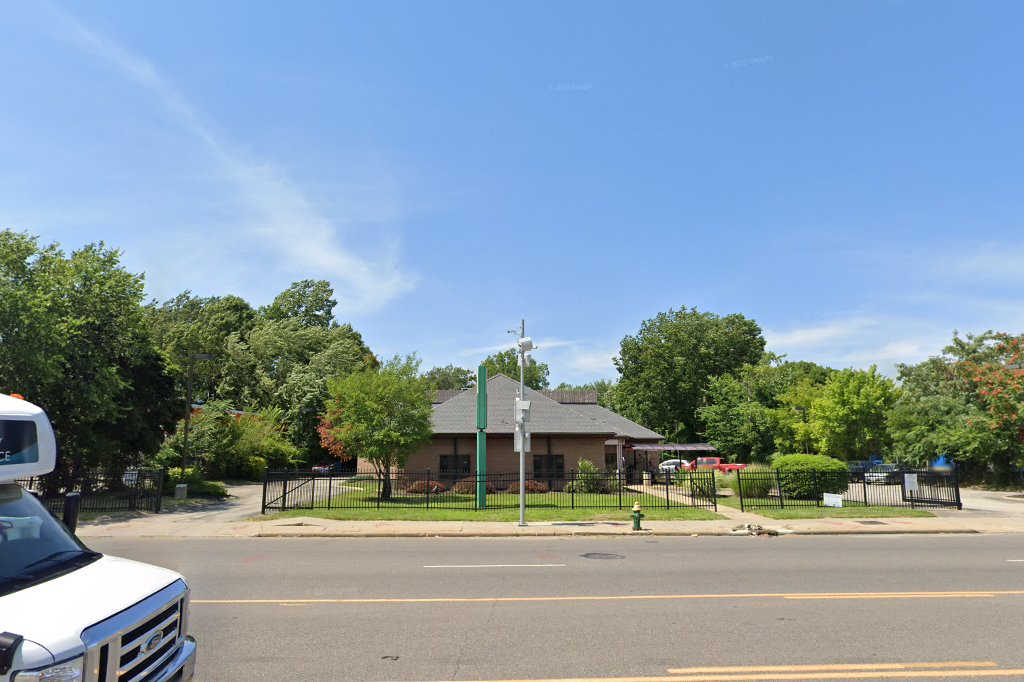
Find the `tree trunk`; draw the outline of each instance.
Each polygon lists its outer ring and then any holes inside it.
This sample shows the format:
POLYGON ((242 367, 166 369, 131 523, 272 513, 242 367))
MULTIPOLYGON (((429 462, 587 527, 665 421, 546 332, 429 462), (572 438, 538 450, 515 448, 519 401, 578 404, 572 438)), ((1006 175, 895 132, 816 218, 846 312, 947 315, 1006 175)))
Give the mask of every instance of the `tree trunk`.
POLYGON ((382 482, 381 495, 381 500, 390 500, 392 496, 392 484, 390 467, 386 467, 382 472, 383 476, 382 482))

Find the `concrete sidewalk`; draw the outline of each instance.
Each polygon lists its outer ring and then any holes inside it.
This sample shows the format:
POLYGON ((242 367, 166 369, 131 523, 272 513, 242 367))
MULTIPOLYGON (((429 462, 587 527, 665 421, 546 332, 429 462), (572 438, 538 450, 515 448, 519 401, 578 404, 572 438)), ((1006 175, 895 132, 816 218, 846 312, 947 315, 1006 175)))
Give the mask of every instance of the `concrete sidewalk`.
MULTIPOLYGON (((535 522, 521 528, 514 522, 434 521, 348 521, 298 517, 261 521, 209 521, 201 523, 184 523, 157 515, 151 517, 80 525, 77 535, 84 539, 96 537, 460 537, 570 536, 592 535, 725 536, 750 534, 736 529, 739 525, 736 520, 696 521, 645 521, 641 533, 633 532, 630 522, 535 522)), ((759 518, 756 523, 781 535, 812 535, 1024 533, 1024 517, 946 517, 927 518, 775 520, 759 518)))

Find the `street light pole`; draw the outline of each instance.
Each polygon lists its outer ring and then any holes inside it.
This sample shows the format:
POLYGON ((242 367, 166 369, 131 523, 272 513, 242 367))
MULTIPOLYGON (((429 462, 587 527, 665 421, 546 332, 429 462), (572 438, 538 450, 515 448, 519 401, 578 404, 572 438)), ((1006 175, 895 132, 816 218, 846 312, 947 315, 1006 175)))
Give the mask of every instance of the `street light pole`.
POLYGON ((520 380, 514 412, 515 430, 515 444, 519 454, 519 485, 520 503, 519 526, 526 526, 525 515, 525 496, 526 478, 525 474, 526 454, 529 449, 529 440, 530 436, 527 426, 530 410, 530 402, 525 399, 525 371, 529 358, 528 352, 535 348, 531 339, 525 336, 525 321, 521 320, 518 342, 520 373, 520 380))
POLYGON ((196 361, 206 361, 214 359, 212 354, 200 353, 190 355, 187 372, 187 393, 185 421, 183 443, 182 463, 181 468, 181 479, 184 484, 185 480, 185 474, 189 451, 189 438, 193 396, 192 397, 193 372, 196 361))

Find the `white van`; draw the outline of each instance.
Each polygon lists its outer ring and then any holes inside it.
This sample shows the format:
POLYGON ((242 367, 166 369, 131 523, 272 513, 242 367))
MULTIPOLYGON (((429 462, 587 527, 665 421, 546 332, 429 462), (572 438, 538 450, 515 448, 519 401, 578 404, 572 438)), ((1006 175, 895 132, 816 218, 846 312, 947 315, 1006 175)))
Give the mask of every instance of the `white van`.
POLYGON ((49 473, 55 466, 56 448, 52 429, 44 411, 25 401, 0 394, 0 682, 186 682, 194 676, 196 642, 188 635, 189 589, 182 576, 169 570, 101 554, 88 549, 31 494, 15 483, 15 479, 49 473))

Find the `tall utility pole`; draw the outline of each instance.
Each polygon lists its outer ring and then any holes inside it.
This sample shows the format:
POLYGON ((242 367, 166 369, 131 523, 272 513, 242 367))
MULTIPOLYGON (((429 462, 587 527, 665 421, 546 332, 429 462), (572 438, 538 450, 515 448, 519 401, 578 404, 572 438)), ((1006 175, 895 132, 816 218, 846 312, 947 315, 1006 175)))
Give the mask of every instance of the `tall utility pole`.
POLYGON ((525 370, 530 360, 528 352, 535 348, 530 338, 525 336, 525 320, 521 320, 518 342, 520 374, 520 383, 514 411, 515 419, 515 433, 514 444, 519 453, 519 480, 520 503, 519 526, 526 526, 525 515, 525 488, 526 478, 525 474, 526 454, 530 449, 530 435, 527 425, 530 409, 530 401, 525 400, 525 370))

